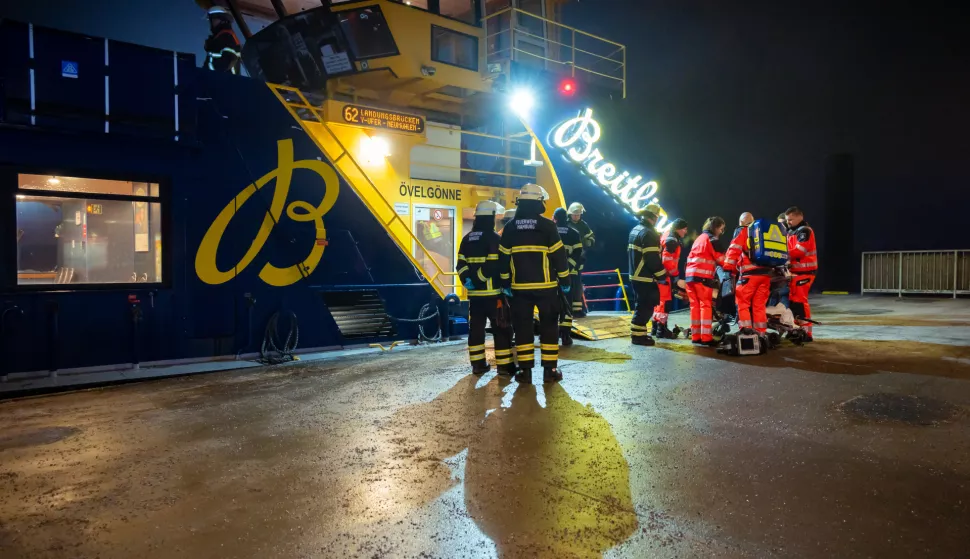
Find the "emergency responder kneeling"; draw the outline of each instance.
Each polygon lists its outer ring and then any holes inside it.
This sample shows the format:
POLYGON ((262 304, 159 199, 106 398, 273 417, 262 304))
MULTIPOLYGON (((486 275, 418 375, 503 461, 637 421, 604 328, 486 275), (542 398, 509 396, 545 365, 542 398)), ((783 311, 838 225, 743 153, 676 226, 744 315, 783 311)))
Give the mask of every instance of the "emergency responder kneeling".
POLYGON ((787 241, 788 246, 789 266, 791 277, 789 288, 790 307, 796 319, 796 324, 802 327, 806 333, 804 341, 813 342, 813 332, 812 323, 805 319, 811 319, 811 310, 808 299, 808 295, 815 278, 818 267, 818 262, 815 235, 812 229, 804 219, 804 214, 798 207, 794 206, 785 211, 789 230, 787 241))
MULTIPOLYGON (((569 227, 575 230, 581 239, 584 256, 588 254, 596 242, 594 231, 583 218, 585 211, 583 204, 575 202, 568 207, 569 219, 569 227)), ((582 276, 585 262, 578 265, 578 273, 571 276, 571 297, 573 318, 584 318, 588 311, 584 298, 584 287, 582 276)))
POLYGON ((502 294, 499 266, 499 253, 500 237, 495 231, 496 215, 505 211, 500 204, 490 201, 483 201, 478 204, 472 229, 461 241, 456 267, 460 282, 466 288, 469 300, 469 325, 468 350, 473 374, 483 374, 489 371, 485 353, 486 320, 492 324, 496 365, 500 375, 511 376, 514 371, 511 349, 511 338, 508 303, 502 294))
POLYGON ((570 290, 568 266, 565 249, 554 222, 542 216, 548 196, 542 188, 534 184, 528 184, 521 188, 514 220, 508 223, 502 233, 500 247, 500 267, 504 293, 511 297, 512 319, 519 370, 515 377, 518 382, 530 383, 535 360, 534 343, 534 309, 539 308, 540 345, 544 382, 556 382, 563 378, 558 368, 559 332, 558 322, 560 305, 557 288, 568 294, 570 290))
POLYGON ((655 342, 648 332, 647 324, 661 299, 657 281, 667 281, 668 273, 662 262, 660 254, 660 239, 655 227, 661 210, 659 206, 651 204, 636 214, 641 222, 631 230, 628 244, 629 266, 629 277, 636 294, 636 305, 634 314, 631 320, 631 340, 634 345, 653 346, 655 342))
POLYGON ((734 237, 724 257, 723 267, 726 271, 738 274, 737 286, 735 296, 738 315, 738 325, 743 331, 752 329, 762 334, 767 333, 767 322, 766 307, 771 291, 771 278, 774 268, 756 264, 752 256, 749 229, 754 222, 754 216, 746 211, 741 217, 734 237))
POLYGON ((707 219, 702 232, 694 242, 688 256, 685 276, 690 305, 692 343, 713 347, 717 345, 713 338, 713 299, 714 289, 717 285, 716 274, 716 267, 723 264, 723 255, 717 252, 713 244, 724 231, 726 224, 722 218, 714 216, 707 219))
MULTIPOLYGON (((569 267, 570 285, 569 293, 563 293, 564 297, 561 298, 560 321, 560 335, 563 346, 571 346, 573 342, 571 336, 573 312, 582 311, 582 303, 581 299, 577 310, 575 299, 570 300, 570 295, 575 295, 577 288, 577 279, 585 262, 585 258, 582 241, 579 232, 568 225, 569 218, 567 212, 564 208, 557 208, 554 213, 554 218, 560 237, 563 242, 569 267)), ((581 282, 578 288, 581 294, 582 288, 581 282)))
POLYGON ((661 338, 676 338, 675 334, 668 329, 668 303, 671 301, 675 282, 678 289, 682 291, 686 290, 686 283, 681 277, 679 269, 682 243, 688 229, 688 223, 683 219, 677 219, 672 222, 670 227, 663 235, 660 240, 661 250, 661 259, 669 278, 657 282, 661 300, 654 310, 651 334, 661 338))

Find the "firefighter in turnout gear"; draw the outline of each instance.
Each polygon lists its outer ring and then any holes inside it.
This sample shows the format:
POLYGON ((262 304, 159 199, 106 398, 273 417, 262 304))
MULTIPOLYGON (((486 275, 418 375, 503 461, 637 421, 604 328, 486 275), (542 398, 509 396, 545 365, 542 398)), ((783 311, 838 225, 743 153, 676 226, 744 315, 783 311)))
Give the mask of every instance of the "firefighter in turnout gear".
POLYGON ((634 345, 653 346, 655 343, 648 330, 647 325, 655 308, 660 302, 660 293, 657 281, 668 281, 668 273, 662 262, 660 251, 660 238, 655 228, 661 209, 656 205, 652 204, 637 213, 640 223, 631 230, 628 243, 629 263, 629 277, 636 295, 636 307, 631 322, 631 340, 634 345))
POLYGON ((676 336, 667 328, 668 317, 667 304, 672 301, 673 285, 675 281, 678 288, 682 290, 686 290, 686 284, 680 276, 679 266, 683 239, 687 233, 688 223, 683 219, 675 219, 669 229, 661 237, 660 243, 662 263, 667 271, 668 279, 657 282, 661 301, 654 309, 651 335, 663 338, 672 338, 676 336))
MULTIPOLYGON (((564 208, 557 208, 554 213, 554 218, 560 237, 563 242, 569 267, 571 290, 576 289, 575 285, 581 269, 585 261, 582 241, 578 231, 568 226, 568 214, 564 208)), ((572 345, 571 331, 572 325, 573 301, 567 296, 565 300, 566 305, 561 310, 560 333, 563 347, 572 345)), ((580 310, 582 310, 580 301, 580 310)))
POLYGON ((207 13, 210 24, 210 35, 205 42, 204 47, 207 54, 205 65, 210 70, 238 74, 241 55, 241 48, 240 43, 233 29, 233 20, 231 15, 225 8, 216 6, 209 9, 207 13))
POLYGON ((805 341, 813 342, 813 334, 812 323, 802 319, 811 319, 811 310, 808 299, 808 295, 815 278, 818 267, 818 263, 815 234, 804 218, 803 212, 797 207, 792 207, 785 211, 788 225, 788 236, 789 268, 791 275, 789 291, 790 308, 796 319, 796 324, 805 329, 807 336, 805 341))
POLYGON ((489 369, 485 354, 486 321, 491 322, 495 348, 495 362, 500 375, 511 376, 514 370, 511 348, 511 333, 508 328, 499 325, 498 313, 509 312, 502 306, 508 304, 502 295, 499 268, 499 253, 500 237, 495 231, 496 214, 504 212, 504 208, 493 201, 483 201, 478 204, 472 229, 461 241, 456 267, 460 281, 467 291, 469 302, 469 327, 468 346, 469 356, 474 374, 485 374, 489 369))
POLYGON ((563 378, 558 368, 559 332, 559 306, 558 287, 568 294, 570 289, 566 252, 555 223, 542 216, 548 194, 536 184, 527 184, 521 188, 514 220, 508 223, 502 233, 500 247, 500 269, 504 292, 511 297, 512 318, 519 371, 515 378, 518 382, 531 383, 535 358, 534 347, 534 309, 538 308, 539 320, 541 358, 544 382, 556 382, 563 378))
POLYGON ((773 268, 757 265, 752 261, 749 228, 755 220, 751 213, 746 212, 739 218, 739 226, 724 258, 723 270, 737 274, 738 278, 735 295, 738 317, 738 326, 742 329, 753 329, 762 334, 767 332, 767 318, 766 309, 771 290, 771 280, 773 268))
MULTIPOLYGON (((568 207, 569 221, 569 226, 577 232, 582 242, 584 255, 588 254, 589 250, 594 246, 596 241, 594 232, 586 222, 582 219, 585 209, 581 203, 575 202, 568 207)), ((584 287, 582 276, 586 257, 583 263, 579 265, 577 274, 571 276, 571 294, 573 318, 583 318, 588 311, 584 299, 584 287)))
POLYGON ((717 285, 716 267, 723 264, 723 255, 717 251, 713 244, 724 231, 726 224, 721 217, 711 217, 706 220, 703 231, 694 242, 688 256, 685 277, 690 304, 691 324, 691 335, 693 343, 712 347, 716 345, 713 338, 713 302, 714 290, 717 285))

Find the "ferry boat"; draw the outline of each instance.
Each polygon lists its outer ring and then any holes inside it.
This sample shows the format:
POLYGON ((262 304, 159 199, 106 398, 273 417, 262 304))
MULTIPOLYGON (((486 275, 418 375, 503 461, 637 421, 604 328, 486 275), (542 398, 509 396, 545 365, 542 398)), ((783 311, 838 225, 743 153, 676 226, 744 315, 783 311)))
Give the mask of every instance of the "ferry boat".
POLYGON ((2 99, 0 107, 0 207, 1 375, 6 379, 103 369, 224 359, 276 351, 285 354, 425 338, 444 339, 465 334, 463 292, 453 273, 458 243, 470 226, 477 202, 490 199, 514 209, 518 187, 533 181, 549 191, 548 213, 579 200, 609 247, 591 255, 590 268, 617 268, 635 209, 657 200, 658 186, 646 175, 613 161, 597 144, 609 133, 597 120, 599 107, 622 102, 626 95, 626 47, 562 23, 563 0, 233 0, 226 2, 244 36, 243 58, 247 76, 208 71, 191 55, 44 28, 26 22, 0 21, 2 99))

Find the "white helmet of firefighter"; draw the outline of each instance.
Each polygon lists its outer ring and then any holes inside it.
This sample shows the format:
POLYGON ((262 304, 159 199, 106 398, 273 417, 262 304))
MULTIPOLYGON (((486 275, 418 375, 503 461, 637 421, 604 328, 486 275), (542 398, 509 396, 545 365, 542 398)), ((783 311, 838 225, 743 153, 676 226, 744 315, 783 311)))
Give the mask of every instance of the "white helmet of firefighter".
POLYGON ((578 202, 573 202, 568 208, 568 213, 571 215, 580 215, 585 213, 585 209, 583 205, 578 202))
POLYGON ((207 17, 211 18, 214 17, 223 17, 229 19, 233 19, 230 13, 227 9, 220 6, 214 6, 207 10, 207 17))
POLYGON ((530 183, 523 186, 520 191, 519 200, 528 200, 543 201, 548 200, 549 196, 544 188, 534 183, 530 183))
POLYGON ((493 201, 487 200, 478 203, 475 212, 475 216, 496 216, 497 214, 501 214, 505 212, 505 208, 501 205, 493 201))

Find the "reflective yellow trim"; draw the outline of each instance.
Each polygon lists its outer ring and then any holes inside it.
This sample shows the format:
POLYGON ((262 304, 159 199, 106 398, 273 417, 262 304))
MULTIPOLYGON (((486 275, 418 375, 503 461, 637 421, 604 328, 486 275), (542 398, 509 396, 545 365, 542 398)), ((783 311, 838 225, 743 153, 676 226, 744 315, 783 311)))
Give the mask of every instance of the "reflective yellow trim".
POLYGON ((497 358, 495 362, 497 366, 502 366, 509 365, 513 362, 511 358, 497 358))
POLYGON ((630 279, 632 281, 636 281, 646 283, 655 283, 655 282, 654 278, 650 277, 645 277, 631 276, 630 279))
POLYGON ((500 276, 500 278, 505 280, 510 279, 510 274, 505 273, 501 273, 500 276))
POLYGON ((542 289, 555 288, 558 284, 558 282, 539 283, 516 283, 513 281, 512 285, 512 289, 521 290, 535 290, 542 289))
POLYGON ((470 290, 466 293, 468 297, 478 297, 495 296, 500 295, 501 291, 497 289, 491 290, 470 290))
POLYGON ((533 352, 535 347, 531 344, 524 344, 526 345, 522 345, 516 346, 517 353, 518 352, 533 352))
POLYGON ((463 260, 465 259, 464 255, 459 253, 457 256, 458 261, 459 260, 463 260))
POLYGON ((637 252, 643 252, 643 248, 640 247, 633 244, 628 244, 628 250, 631 250, 637 252))
POLYGON ((470 267, 466 266, 457 270, 457 272, 459 275, 468 271, 470 267))
POLYGON ((487 256, 487 260, 497 260, 499 259, 499 255, 496 253, 492 253, 487 256))
POLYGON ((556 243, 555 244, 548 248, 548 252, 552 253, 559 249, 564 247, 564 245, 562 241, 561 240, 556 243))
POLYGON ((511 249, 505 248, 507 247, 500 246, 499 249, 502 254, 504 254, 508 255, 512 253, 511 249))
POLYGON ((542 257, 543 265, 543 278, 545 282, 550 282, 549 257, 542 257))
POLYGON ((558 351, 560 345, 556 344, 541 344, 540 347, 543 351, 558 351))
POLYGON ((484 276, 481 268, 479 268, 477 272, 477 274, 480 280, 484 282, 488 282, 488 279, 484 276))
POLYGON ((546 253, 550 252, 547 247, 536 245, 519 245, 511 248, 508 254, 523 253, 546 253))
POLYGON ((505 350, 496 349, 495 352, 496 357, 502 357, 511 355, 511 349, 503 349, 505 350))
POLYGON ((666 270, 660 270, 662 271, 655 272, 654 275, 656 278, 662 277, 667 274, 666 270))
POLYGON ((470 257, 465 260, 469 263, 484 264, 486 261, 486 257, 470 257))
POLYGON ((471 351, 484 351, 486 346, 483 343, 482 345, 472 346, 468 346, 468 350, 471 351))

